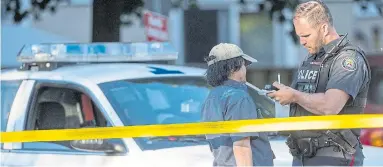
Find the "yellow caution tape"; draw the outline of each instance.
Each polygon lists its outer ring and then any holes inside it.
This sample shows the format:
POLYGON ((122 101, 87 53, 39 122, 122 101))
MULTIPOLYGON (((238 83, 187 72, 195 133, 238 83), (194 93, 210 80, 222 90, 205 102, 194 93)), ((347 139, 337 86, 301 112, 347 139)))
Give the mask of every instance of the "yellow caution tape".
POLYGON ((1 132, 1 143, 12 142, 25 142, 48 141, 80 140, 89 139, 123 138, 138 137, 172 136, 189 135, 217 134, 228 133, 255 132, 289 131, 306 130, 339 129, 364 128, 374 128, 383 127, 383 114, 368 114, 364 115, 347 115, 325 116, 312 116, 300 117, 280 118, 234 121, 212 122, 178 124, 156 125, 109 127, 88 128, 59 130, 42 130, 11 132, 1 132))

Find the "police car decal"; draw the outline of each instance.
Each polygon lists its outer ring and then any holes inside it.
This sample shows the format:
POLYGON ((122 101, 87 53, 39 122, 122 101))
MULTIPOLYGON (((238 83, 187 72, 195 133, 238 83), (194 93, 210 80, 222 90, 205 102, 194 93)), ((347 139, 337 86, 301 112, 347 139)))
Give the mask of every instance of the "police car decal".
POLYGON ((342 63, 342 67, 346 70, 351 71, 355 71, 357 68, 357 66, 355 58, 349 57, 347 57, 343 59, 342 63))
POLYGON ((183 72, 176 70, 168 70, 163 68, 153 67, 149 67, 151 66, 147 67, 154 70, 150 71, 154 74, 183 74, 183 72))

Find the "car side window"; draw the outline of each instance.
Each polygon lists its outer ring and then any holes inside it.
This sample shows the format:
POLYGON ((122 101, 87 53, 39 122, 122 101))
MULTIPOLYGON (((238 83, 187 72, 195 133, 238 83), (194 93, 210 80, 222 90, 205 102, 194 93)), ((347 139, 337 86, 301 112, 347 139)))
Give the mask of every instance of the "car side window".
MULTIPOLYGON (((99 127, 105 127, 110 125, 102 114, 101 112, 88 95, 76 90, 66 88, 52 87, 42 87, 34 94, 36 95, 30 108, 27 118, 26 130, 44 130, 65 129, 69 129, 99 127)), ((77 151, 86 152, 86 150, 73 148, 73 142, 77 143, 86 143, 87 141, 83 142, 73 141, 53 141, 49 142, 29 142, 23 143, 23 150, 40 150, 63 151, 77 151)), ((97 150, 101 152, 103 150, 97 150)))
POLYGON ((8 122, 8 118, 14 99, 19 88, 21 83, 21 81, 1 81, 1 131, 4 132, 6 131, 6 127, 8 122))
MULTIPOLYGON (((1 131, 4 132, 6 131, 8 120, 12 105, 13 105, 14 99, 19 88, 21 83, 21 81, 1 81, 1 121, 0 119, 1 125, 1 131)), ((3 145, 3 143, 1 143, 1 148, 3 145)))

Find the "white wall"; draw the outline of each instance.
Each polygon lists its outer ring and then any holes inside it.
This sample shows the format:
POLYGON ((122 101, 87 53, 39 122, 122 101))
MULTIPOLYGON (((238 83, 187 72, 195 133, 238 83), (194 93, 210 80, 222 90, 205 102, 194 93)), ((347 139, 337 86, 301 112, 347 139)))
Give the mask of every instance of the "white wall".
POLYGON ((361 47, 367 52, 371 52, 380 50, 380 48, 383 48, 383 17, 377 15, 376 11, 373 10, 373 6, 369 6, 370 8, 366 11, 360 10, 360 6, 355 3, 351 3, 347 0, 342 0, 335 2, 330 3, 332 0, 327 0, 329 8, 332 13, 334 21, 334 24, 339 34, 343 34, 348 33, 348 39, 361 47), (380 42, 379 46, 375 46, 377 40, 374 40, 374 36, 372 32, 372 27, 377 26, 380 30, 380 34, 378 38, 380 42), (358 41, 356 37, 356 33, 360 32, 364 37, 366 41, 358 41), (338 3, 342 1, 344 3, 338 3))
POLYGON ((331 13, 332 13, 334 25, 337 30, 338 33, 340 34, 351 33, 354 22, 354 18, 353 9, 354 3, 350 3, 349 4, 350 0, 339 0, 335 2, 331 2, 331 0, 330 0, 325 1, 325 2, 329 8, 331 13), (343 3, 338 3, 341 2, 343 3))
MULTIPOLYGON (((383 18, 372 18, 370 19, 357 19, 356 21, 358 26, 353 27, 353 32, 356 33, 362 33, 360 34, 367 40, 359 42, 361 43, 361 47, 368 52, 383 52, 382 47, 383 49, 383 18), (381 33, 377 36, 374 35, 373 30, 374 27, 378 28, 380 32, 381 33)), ((356 40, 354 36, 355 42, 356 40)))
POLYGON ((20 65, 16 60, 17 55, 24 45, 28 44, 43 43, 49 43, 70 42, 75 42, 74 40, 69 38, 50 33, 37 29, 30 27, 21 26, 13 25, 4 25, 4 23, 1 27, 1 67, 12 67, 20 65))
MULTIPOLYGON (((32 21, 31 26, 42 30, 63 36, 73 39, 78 42, 90 42, 92 38, 92 6, 84 5, 78 5, 74 6, 63 6, 58 8, 56 14, 45 13, 42 17, 40 21, 32 21)), ((145 36, 143 26, 140 22, 142 21, 137 19, 133 21, 134 24, 130 26, 121 26, 120 40, 124 42, 145 41, 145 36)))
POLYGON ((49 12, 45 12, 39 21, 32 21, 31 26, 45 31, 67 37, 73 39, 78 42, 90 42, 92 33, 91 35, 92 30, 91 23, 91 15, 92 11, 89 6, 80 6, 68 7, 62 6, 57 8, 57 12, 53 14, 49 12))
POLYGON ((142 24, 142 21, 138 19, 137 19, 135 20, 134 20, 132 25, 126 26, 121 26, 120 31, 120 41, 123 42, 141 42, 146 41, 145 29, 144 28, 142 24))

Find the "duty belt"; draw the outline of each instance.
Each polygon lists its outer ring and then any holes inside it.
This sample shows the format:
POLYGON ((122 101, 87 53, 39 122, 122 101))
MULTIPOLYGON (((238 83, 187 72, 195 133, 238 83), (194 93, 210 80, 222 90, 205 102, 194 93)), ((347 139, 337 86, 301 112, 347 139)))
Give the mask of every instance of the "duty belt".
POLYGON ((338 146, 329 140, 323 137, 318 137, 320 138, 301 138, 297 140, 298 154, 306 157, 312 157, 316 155, 318 149, 325 147, 336 146, 338 146))
POLYGON ((329 137, 330 137, 330 138, 332 142, 333 143, 338 146, 347 153, 352 155, 353 154, 356 152, 356 149, 347 142, 344 139, 330 131, 331 130, 327 130, 325 134, 329 137))
POLYGON ((356 149, 338 135, 328 130, 325 134, 320 137, 314 138, 302 138, 295 140, 290 136, 286 142, 290 149, 290 153, 294 156, 300 156, 311 157, 315 156, 317 150, 324 147, 336 146, 338 147, 347 153, 353 155, 356 151, 356 149))

